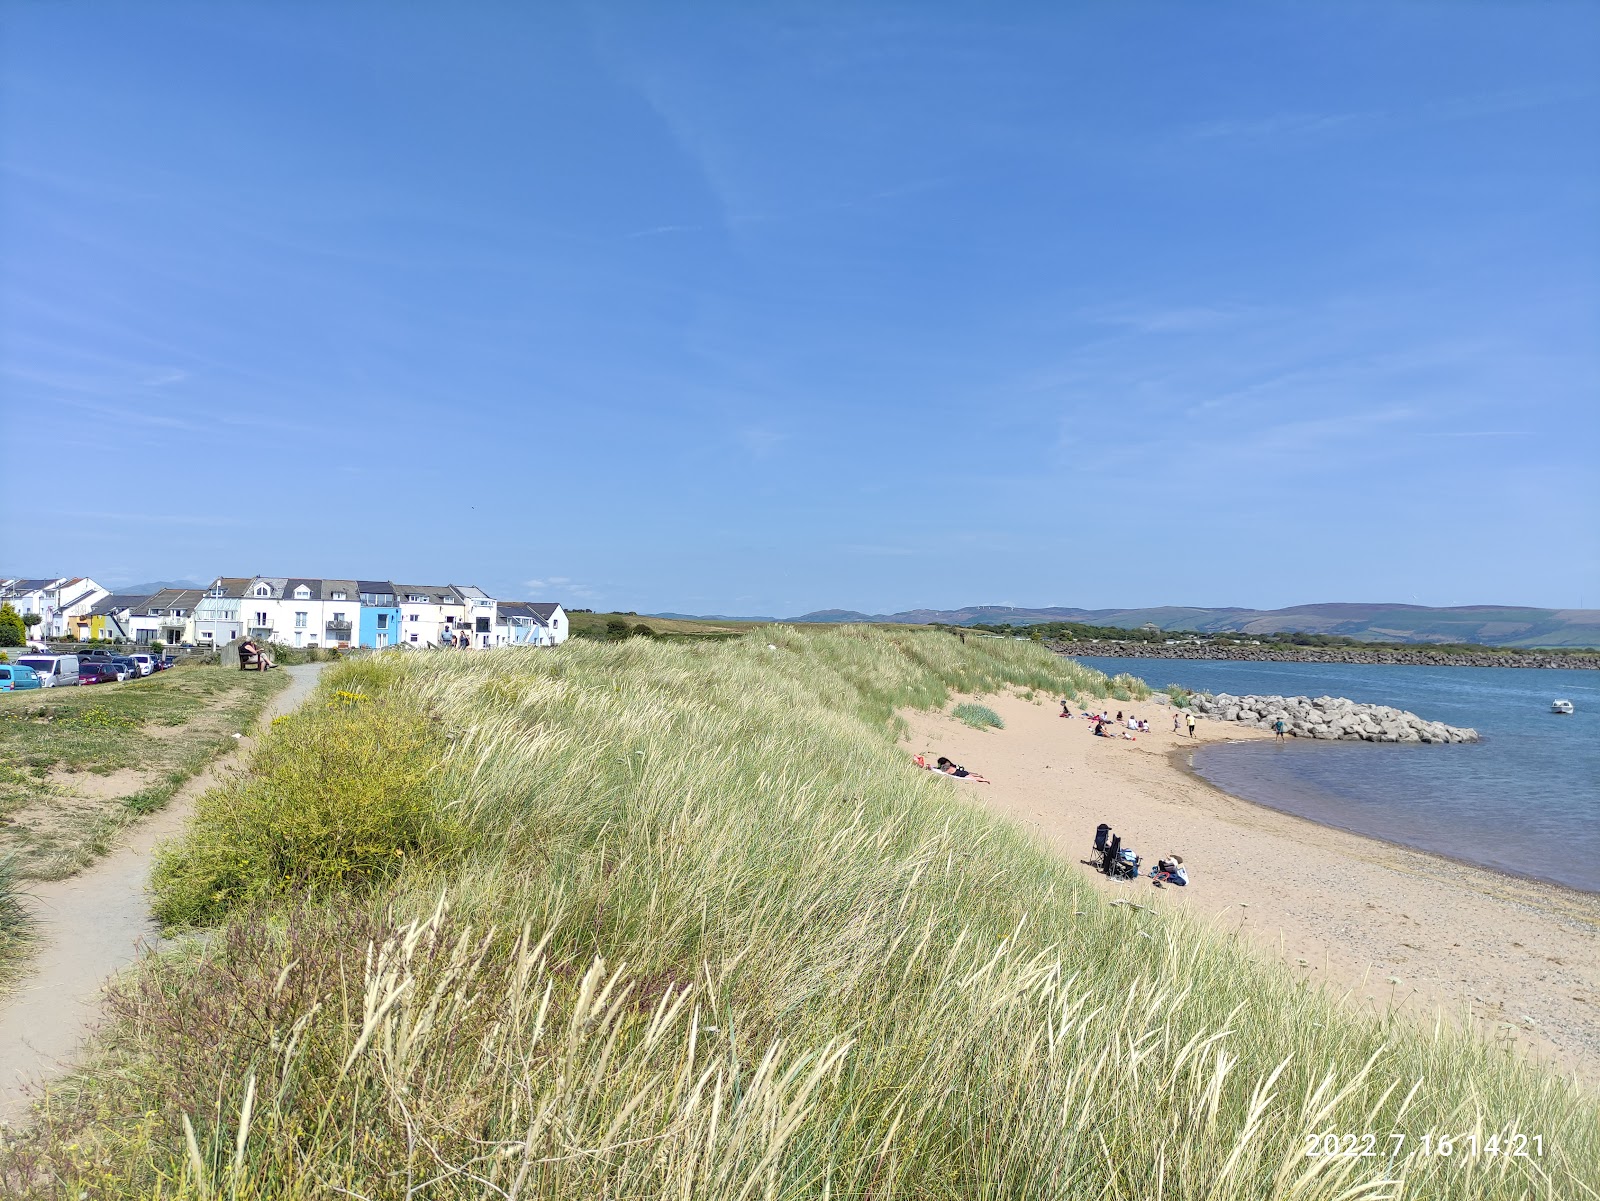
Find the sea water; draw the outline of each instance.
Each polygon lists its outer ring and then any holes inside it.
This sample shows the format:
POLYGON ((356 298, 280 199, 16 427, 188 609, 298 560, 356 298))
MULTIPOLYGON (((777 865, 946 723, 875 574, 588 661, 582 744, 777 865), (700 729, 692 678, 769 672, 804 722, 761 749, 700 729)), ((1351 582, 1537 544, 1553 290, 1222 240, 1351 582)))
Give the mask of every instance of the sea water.
POLYGON ((1600 671, 1085 657, 1080 661, 1111 674, 1128 671, 1160 689, 1172 682, 1192 690, 1240 695, 1337 696, 1411 711, 1424 718, 1479 730, 1480 743, 1443 746, 1300 740, 1215 744, 1195 750, 1192 765, 1201 776, 1231 794, 1313 820, 1513 874, 1534 877, 1585 891, 1600 891, 1600 671), (1551 714, 1551 701, 1570 699, 1577 709, 1570 717, 1551 714))

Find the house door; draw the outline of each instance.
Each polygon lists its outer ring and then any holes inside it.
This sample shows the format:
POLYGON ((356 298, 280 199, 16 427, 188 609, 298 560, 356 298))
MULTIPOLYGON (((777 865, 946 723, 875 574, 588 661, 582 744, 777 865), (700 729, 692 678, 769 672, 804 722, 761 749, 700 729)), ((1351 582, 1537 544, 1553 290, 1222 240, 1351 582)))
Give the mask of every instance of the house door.
POLYGON ((381 649, 387 647, 388 643, 388 634, 384 632, 378 632, 376 635, 376 648, 381 649))

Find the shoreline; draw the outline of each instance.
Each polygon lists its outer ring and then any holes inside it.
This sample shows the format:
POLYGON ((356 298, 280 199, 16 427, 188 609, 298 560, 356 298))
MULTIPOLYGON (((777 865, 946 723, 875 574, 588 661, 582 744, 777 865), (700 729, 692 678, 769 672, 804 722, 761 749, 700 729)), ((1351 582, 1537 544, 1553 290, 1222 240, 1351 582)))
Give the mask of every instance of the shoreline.
POLYGON ((1201 746, 1258 741, 1272 735, 1219 722, 1202 722, 1193 740, 1162 729, 1175 711, 1160 693, 1140 702, 1107 702, 1150 718, 1153 730, 1136 741, 1093 738, 1081 718, 1063 721, 1054 707, 1009 694, 982 698, 1006 720, 1005 730, 975 731, 942 712, 905 712, 907 751, 946 754, 995 780, 993 786, 951 782, 984 808, 1027 826, 1105 892, 1160 906, 1179 906, 1249 940, 1262 953, 1362 1008, 1469 1022, 1487 1039, 1547 1062, 1595 1087, 1600 1080, 1600 895, 1503 872, 1323 823, 1225 792, 1179 759, 1201 746), (1143 855, 1145 869, 1170 850, 1182 854, 1191 872, 1191 887, 1155 890, 1147 879, 1115 884, 1082 865, 1097 822, 1106 821, 1143 855))
POLYGON ((1047 641, 1049 651, 1067 658, 1135 658, 1201 661, 1287 662, 1329 664, 1499 668, 1525 670, 1600 670, 1600 652, 1584 651, 1570 655, 1544 654, 1534 651, 1507 653, 1437 652, 1399 647, 1380 649, 1190 644, 1169 645, 1138 641, 1096 640, 1085 642, 1047 641))
MULTIPOLYGON (((1166 753, 1175 769, 1222 796, 1325 829, 1378 843, 1394 850, 1438 860, 1441 866, 1484 873, 1512 883, 1568 894, 1576 901, 1588 901, 1600 906, 1600 890, 1582 889, 1557 881, 1476 862, 1436 850, 1301 814, 1230 792, 1205 777, 1186 757, 1198 748, 1175 747, 1166 753)), ((1214 742, 1210 745, 1243 744, 1257 739, 1231 738, 1214 742)))

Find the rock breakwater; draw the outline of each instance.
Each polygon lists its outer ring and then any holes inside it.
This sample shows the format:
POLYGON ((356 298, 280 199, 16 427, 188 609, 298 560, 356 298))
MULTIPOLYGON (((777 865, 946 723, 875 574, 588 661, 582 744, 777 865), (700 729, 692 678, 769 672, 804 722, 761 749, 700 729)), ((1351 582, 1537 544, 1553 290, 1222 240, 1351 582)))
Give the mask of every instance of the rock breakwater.
POLYGON ((1414 713, 1385 706, 1358 703, 1345 698, 1328 697, 1239 696, 1204 693, 1191 695, 1187 705, 1197 713, 1216 720, 1230 721, 1262 729, 1272 729, 1280 718, 1286 723, 1286 734, 1302 738, 1393 743, 1462 743, 1479 741, 1478 731, 1425 720, 1414 713))
POLYGON ((1050 642, 1051 649, 1068 656, 1091 656, 1202 660, 1242 660, 1253 661, 1526 668, 1600 669, 1600 653, 1551 654, 1534 651, 1498 652, 1450 652, 1385 646, 1381 648, 1301 647, 1228 645, 1201 643, 1166 644, 1106 639, 1081 642, 1050 642))

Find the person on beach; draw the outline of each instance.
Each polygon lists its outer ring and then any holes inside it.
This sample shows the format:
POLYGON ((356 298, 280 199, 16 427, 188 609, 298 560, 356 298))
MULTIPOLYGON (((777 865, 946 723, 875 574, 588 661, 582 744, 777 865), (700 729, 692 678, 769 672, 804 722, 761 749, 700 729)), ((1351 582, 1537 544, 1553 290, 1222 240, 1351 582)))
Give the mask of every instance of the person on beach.
POLYGON ((1195 735, 1196 721, 1192 713, 1185 714, 1188 734, 1192 739, 1195 735))
POLYGON ((1283 742, 1286 738, 1287 724, 1283 718, 1279 717, 1274 723, 1272 727, 1276 736, 1277 741, 1283 742))
POLYGON ((1061 709, 1061 717, 1070 719, 1072 715, 1069 702, 1066 698, 1060 701, 1061 709))
POLYGON ((1179 732, 1181 719, 1182 715, 1176 711, 1173 716, 1173 732, 1175 733, 1179 732))
POLYGON ((936 770, 944 774, 959 778, 969 779, 979 782, 990 783, 988 779, 961 766, 954 763, 946 757, 940 756, 936 762, 936 770))

